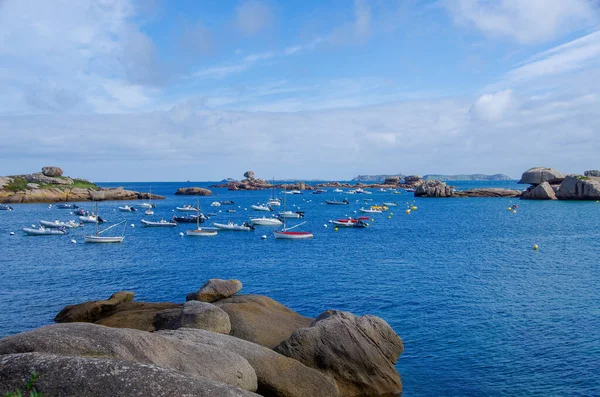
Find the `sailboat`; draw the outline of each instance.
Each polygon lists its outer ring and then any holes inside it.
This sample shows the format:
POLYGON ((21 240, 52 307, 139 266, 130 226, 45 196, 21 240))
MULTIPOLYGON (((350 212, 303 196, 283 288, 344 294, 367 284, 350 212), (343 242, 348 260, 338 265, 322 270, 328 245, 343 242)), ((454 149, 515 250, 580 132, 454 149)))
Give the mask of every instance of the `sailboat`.
MULTIPOLYGON (((283 227, 281 231, 277 230, 273 231, 275 239, 306 239, 313 238, 313 234, 311 232, 291 231, 290 230, 300 226, 307 222, 303 222, 290 228, 286 228, 286 217, 282 218, 283 223, 283 227)), ((284 195, 284 213, 286 209, 286 200, 284 195)))
MULTIPOLYGON (((113 228, 126 222, 126 219, 120 222, 101 231, 98 230, 98 222, 96 222, 96 231, 94 235, 88 235, 84 236, 85 243, 121 243, 124 239, 124 232, 122 236, 101 236, 101 234, 113 228)), ((98 214, 98 206, 96 203, 96 214, 98 214)))
POLYGON ((273 186, 272 193, 271 197, 267 203, 267 206, 270 207, 277 207, 281 205, 281 201, 280 199, 275 197, 275 181, 273 177, 273 186))
POLYGON ((154 215, 154 211, 151 209, 154 208, 151 202, 152 198, 151 186, 150 188, 149 199, 149 203, 143 203, 139 206, 143 206, 146 208, 145 215, 150 216, 150 215, 154 215))
POLYGON ((196 208, 197 212, 196 221, 196 229, 192 230, 187 230, 186 232, 187 236, 194 236, 205 237, 216 236, 217 234, 217 229, 201 228, 199 226, 200 215, 200 211, 199 198, 197 204, 196 208))

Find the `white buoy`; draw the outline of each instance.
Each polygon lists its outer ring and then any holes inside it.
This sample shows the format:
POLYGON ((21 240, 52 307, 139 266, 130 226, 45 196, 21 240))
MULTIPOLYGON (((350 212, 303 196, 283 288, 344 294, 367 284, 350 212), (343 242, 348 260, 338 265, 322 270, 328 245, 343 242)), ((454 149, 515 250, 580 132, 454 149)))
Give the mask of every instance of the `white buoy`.
POLYGON ((262 235, 261 238, 261 239, 265 240, 263 239, 267 239, 267 236, 266 235, 262 235))
POLYGON ((78 242, 74 239, 72 239, 71 242, 72 244, 76 244, 78 242))
POLYGON ((326 228, 329 226, 326 224, 323 225, 325 229, 326 228))
POLYGON ((133 228, 136 226, 133 224, 130 225, 132 229, 133 228))
POLYGON ((14 232, 10 232, 9 235, 13 236, 15 233, 14 232))
POLYGON ((331 223, 334 221, 330 220, 327 222, 331 223))
POLYGON ((183 234, 185 233, 181 232, 180 231, 179 236, 183 237, 185 235, 183 234))
POLYGON ((69 212, 70 215, 74 215, 73 214, 72 210, 71 212, 69 212))
POLYGON ((33 227, 31 228, 36 228, 36 225, 34 224, 30 225, 33 227))

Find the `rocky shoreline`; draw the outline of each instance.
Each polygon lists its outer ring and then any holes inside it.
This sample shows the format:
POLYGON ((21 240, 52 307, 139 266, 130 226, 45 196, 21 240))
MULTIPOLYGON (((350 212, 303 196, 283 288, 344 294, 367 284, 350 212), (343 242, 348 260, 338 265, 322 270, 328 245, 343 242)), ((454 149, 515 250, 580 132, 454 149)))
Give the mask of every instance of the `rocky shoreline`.
POLYGON ((65 307, 55 318, 56 324, 0 339, 0 394, 9 393, 24 386, 34 370, 39 376, 35 382, 36 390, 46 396, 123 396, 140 395, 163 396, 279 396, 283 397, 324 396, 399 396, 402 391, 401 379, 394 366, 404 349, 402 341, 394 331, 383 319, 371 315, 356 316, 348 312, 328 310, 313 319, 302 316, 268 297, 259 295, 237 295, 243 285, 237 280, 210 279, 197 292, 189 293, 184 304, 134 302, 134 292, 120 291, 104 301, 93 301, 65 307))
POLYGON ((39 203, 73 202, 90 201, 109 201, 132 200, 165 199, 164 196, 127 190, 120 188, 102 188, 86 180, 63 176, 63 171, 58 167, 44 167, 41 172, 30 174, 0 177, 0 204, 39 203))

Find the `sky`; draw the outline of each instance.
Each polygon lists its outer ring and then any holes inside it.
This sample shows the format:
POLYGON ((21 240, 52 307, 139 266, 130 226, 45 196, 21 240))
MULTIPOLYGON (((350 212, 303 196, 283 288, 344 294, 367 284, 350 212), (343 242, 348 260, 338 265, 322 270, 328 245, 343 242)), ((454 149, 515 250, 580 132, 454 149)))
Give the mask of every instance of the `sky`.
POLYGON ((529 167, 548 166, 573 174, 600 167, 600 0, 286 0, 178 0, 0 0, 0 176, 33 172, 48 164, 62 167, 66 175, 98 181, 167 181, 239 179, 249 169, 261 178, 347 180, 359 174, 422 174, 505 173, 517 179, 529 167))

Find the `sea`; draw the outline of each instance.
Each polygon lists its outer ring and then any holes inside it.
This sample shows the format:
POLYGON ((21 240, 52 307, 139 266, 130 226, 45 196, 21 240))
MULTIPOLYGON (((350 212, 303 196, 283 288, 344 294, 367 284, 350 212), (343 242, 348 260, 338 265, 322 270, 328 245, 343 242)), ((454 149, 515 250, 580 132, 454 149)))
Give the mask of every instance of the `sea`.
MULTIPOLYGON (((99 202, 99 214, 111 225, 126 219, 125 224, 109 231, 126 235, 123 244, 84 244, 83 236, 96 230, 94 224, 72 230, 68 236, 26 236, 20 229, 44 221, 77 219, 68 211, 42 204, 13 205, 14 212, 0 211, 0 337, 51 324, 55 315, 66 305, 106 298, 118 290, 135 291, 136 300, 184 302, 186 294, 197 290, 208 278, 239 279, 244 284, 243 293, 264 294, 311 318, 330 308, 378 316, 386 320, 404 342, 405 350, 396 365, 403 379, 404 396, 600 396, 600 202, 522 201, 506 198, 416 198, 408 192, 397 195, 373 189, 371 196, 334 193, 332 188, 322 194, 286 195, 286 210, 305 211, 305 219, 288 221, 288 226, 306 222, 293 230, 314 232, 314 239, 301 241, 275 240, 270 227, 259 227, 253 232, 221 232, 213 238, 191 238, 179 235, 196 225, 182 224, 174 228, 144 228, 140 219, 171 219, 177 206, 197 203, 195 197, 173 195, 178 187, 209 186, 210 182, 125 182, 100 184, 167 196, 165 200, 157 200, 154 217, 116 210, 127 202, 99 202), (329 221, 358 215, 359 208, 387 201, 399 202, 385 214, 374 214, 366 229, 335 229, 329 221), (324 200, 349 198, 348 206, 326 206, 324 200), (407 215, 407 205, 418 207, 407 215), (507 209, 518 204, 516 212, 507 209)), ((242 222, 261 213, 250 210, 251 205, 269 200, 272 191, 231 191, 213 188, 213 197, 200 197, 202 211, 215 213, 208 222, 242 222), (213 201, 234 200, 234 206, 210 207, 213 201), (235 214, 224 211, 234 207, 235 214)), ((458 188, 493 187, 524 189, 513 181, 490 182, 448 182, 458 188)), ((77 203, 90 211, 92 203, 77 203)))

